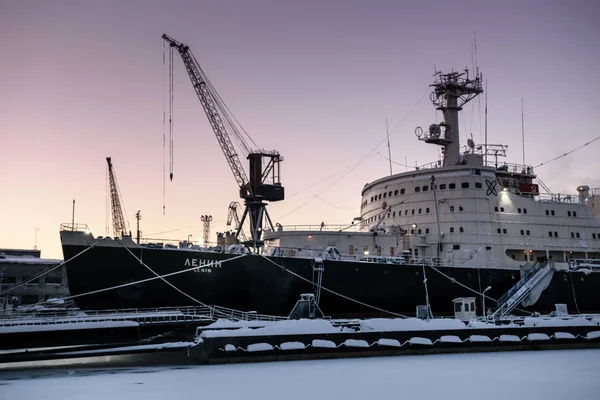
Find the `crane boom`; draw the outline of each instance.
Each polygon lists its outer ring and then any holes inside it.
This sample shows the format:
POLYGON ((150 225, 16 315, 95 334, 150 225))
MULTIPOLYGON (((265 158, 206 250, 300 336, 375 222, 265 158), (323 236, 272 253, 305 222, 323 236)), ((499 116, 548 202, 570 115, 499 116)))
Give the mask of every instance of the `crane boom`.
POLYGON ((197 95, 240 189, 240 197, 244 199, 245 208, 244 213, 238 224, 238 235, 247 217, 250 225, 251 240, 246 244, 252 246, 256 252, 262 245, 261 239, 263 220, 267 222, 270 228, 274 230, 273 224, 266 209, 266 201, 280 201, 284 199, 284 189, 280 182, 280 163, 283 159, 277 151, 269 151, 259 150, 251 152, 242 135, 235 125, 236 120, 230 113, 198 63, 188 46, 164 34, 161 36, 170 46, 170 51, 176 48, 182 59, 197 95), (233 145, 232 137, 246 154, 249 161, 249 179, 241 164, 240 159, 233 145))
POLYGON ((238 209, 240 208, 240 204, 237 202, 231 202, 228 208, 228 216, 226 222, 226 226, 230 227, 233 221, 234 225, 234 228, 236 232, 236 237, 242 241, 246 241, 245 235, 243 231, 243 227, 240 222, 240 219, 238 213, 238 209))
POLYGON ((126 226, 121 203, 120 196, 115 176, 114 177, 113 165, 112 167, 111 157, 107 157, 106 160, 108 165, 108 169, 110 188, 110 193, 112 213, 113 228, 114 236, 119 237, 127 236, 126 226))
POLYGON ((241 190, 249 190, 248 179, 228 133, 225 125, 219 113, 218 106, 219 100, 216 101, 210 89, 209 82, 190 50, 188 46, 175 40, 163 33, 162 38, 178 51, 182 59, 197 95, 220 145, 225 155, 226 159, 241 190))

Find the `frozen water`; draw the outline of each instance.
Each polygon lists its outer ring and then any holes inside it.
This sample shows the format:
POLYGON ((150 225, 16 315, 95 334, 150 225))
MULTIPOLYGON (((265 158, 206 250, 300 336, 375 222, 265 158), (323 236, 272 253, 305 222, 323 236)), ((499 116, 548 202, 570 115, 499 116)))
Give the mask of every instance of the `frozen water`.
POLYGON ((366 340, 348 339, 343 344, 347 347, 354 347, 367 348, 370 346, 369 345, 366 340))
POLYGON ((282 350, 294 350, 305 349, 305 345, 301 342, 284 342, 279 345, 279 348, 282 350))
POLYGON ((0 366, 0 399, 95 400, 117 399, 140 400, 191 399, 251 399, 270 400, 343 399, 347 400, 370 399, 385 400, 389 399, 474 400, 527 399, 562 400, 595 399, 600 391, 600 350, 565 350, 388 357, 203 366, 173 367, 83 368, 67 364, 59 368, 61 361, 53 361, 53 369, 27 369, 12 371, 6 370, 6 366, 0 366))

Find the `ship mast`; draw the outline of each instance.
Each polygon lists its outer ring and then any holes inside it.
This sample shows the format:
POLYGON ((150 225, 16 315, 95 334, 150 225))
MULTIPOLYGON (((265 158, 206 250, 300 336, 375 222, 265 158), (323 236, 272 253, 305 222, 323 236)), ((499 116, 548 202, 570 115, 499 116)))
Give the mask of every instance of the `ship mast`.
POLYGON ((458 115, 464 105, 483 92, 482 85, 482 77, 480 73, 476 74, 473 80, 469 78, 469 71, 460 72, 452 72, 445 74, 438 72, 435 75, 436 79, 431 86, 434 89, 430 95, 430 99, 437 109, 442 111, 444 118, 444 122, 437 124, 433 124, 429 126, 429 131, 423 134, 422 130, 417 131, 417 136, 423 141, 441 146, 443 155, 443 166, 448 166, 460 164, 460 144, 458 115))

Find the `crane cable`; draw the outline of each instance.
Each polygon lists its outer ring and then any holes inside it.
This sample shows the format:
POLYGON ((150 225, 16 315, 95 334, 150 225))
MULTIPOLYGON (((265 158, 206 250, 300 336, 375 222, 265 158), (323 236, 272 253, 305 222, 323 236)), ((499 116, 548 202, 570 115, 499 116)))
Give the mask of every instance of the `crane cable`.
POLYGON ((163 51, 162 55, 163 67, 161 83, 162 83, 162 96, 163 118, 163 215, 165 215, 166 209, 166 145, 166 105, 165 99, 166 95, 165 91, 166 67, 166 45, 164 40, 163 43, 163 51))
POLYGON ((173 137, 173 114, 174 92, 173 66, 174 52, 173 47, 169 45, 169 127, 170 163, 170 180, 173 181, 173 148, 174 144, 173 137))
POLYGON ((600 139, 600 135, 592 140, 580 146, 565 153, 550 160, 534 166, 534 168, 537 168, 541 166, 545 165, 562 158, 596 141, 600 139))

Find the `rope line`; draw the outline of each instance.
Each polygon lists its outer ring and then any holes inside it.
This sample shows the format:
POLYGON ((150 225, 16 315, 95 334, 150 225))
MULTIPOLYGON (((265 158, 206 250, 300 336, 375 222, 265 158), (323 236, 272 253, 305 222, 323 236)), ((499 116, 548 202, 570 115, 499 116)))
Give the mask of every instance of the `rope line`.
MULTIPOLYGON (((319 288, 328 292, 332 294, 364 306, 381 312, 403 318, 410 318, 408 316, 379 308, 349 297, 322 286, 319 288)), ((271 263, 278 267, 284 271, 289 273, 294 276, 311 284, 314 283, 310 280, 296 273, 273 261, 263 255, 260 256, 265 259, 271 263)))
POLYGON ((590 144, 600 139, 600 135, 592 140, 580 146, 565 153, 550 160, 534 166, 534 168, 537 168, 557 160, 566 156, 590 144))

